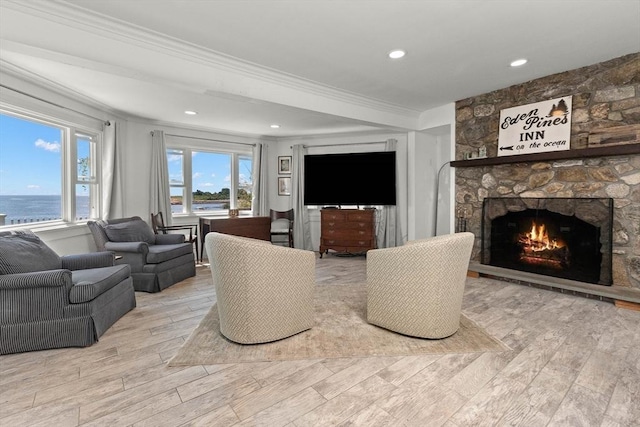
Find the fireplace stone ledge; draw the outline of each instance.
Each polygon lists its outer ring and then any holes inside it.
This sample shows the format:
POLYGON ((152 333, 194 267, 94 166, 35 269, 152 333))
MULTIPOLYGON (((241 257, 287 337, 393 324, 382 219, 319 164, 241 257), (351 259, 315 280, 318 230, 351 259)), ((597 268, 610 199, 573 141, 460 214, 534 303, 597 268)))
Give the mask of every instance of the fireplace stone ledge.
POLYGON ((640 304, 640 289, 617 286, 607 286, 592 284, 566 279, 542 275, 477 263, 478 262, 471 262, 468 269, 469 271, 498 278, 517 280, 525 283, 553 288, 605 298, 610 300, 630 302, 636 304, 640 304))

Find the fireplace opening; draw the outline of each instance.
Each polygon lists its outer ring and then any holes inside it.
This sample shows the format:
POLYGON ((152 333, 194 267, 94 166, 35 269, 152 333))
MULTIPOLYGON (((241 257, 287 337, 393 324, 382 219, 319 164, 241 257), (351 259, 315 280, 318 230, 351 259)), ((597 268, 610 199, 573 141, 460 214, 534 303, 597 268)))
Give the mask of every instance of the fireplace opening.
POLYGON ((612 285, 611 258, 612 211, 614 203, 611 199, 515 198, 486 198, 483 207, 482 244, 481 263, 512 269, 597 284, 612 285))

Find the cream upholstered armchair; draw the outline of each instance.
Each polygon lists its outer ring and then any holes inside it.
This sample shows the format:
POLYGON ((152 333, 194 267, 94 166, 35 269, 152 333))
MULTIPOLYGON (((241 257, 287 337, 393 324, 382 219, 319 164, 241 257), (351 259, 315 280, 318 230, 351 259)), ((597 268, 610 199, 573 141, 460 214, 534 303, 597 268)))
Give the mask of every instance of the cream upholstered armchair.
POLYGON ((453 334, 458 330, 467 271, 474 240, 473 233, 464 232, 408 242, 405 246, 367 251, 367 318, 370 323, 406 335, 424 338, 444 338, 453 334))
POLYGON ((313 298, 315 282, 315 252, 273 245, 269 242, 212 232, 205 236, 205 246, 216 291, 221 333, 230 340, 242 344, 252 344, 269 342, 285 338, 311 328, 314 321, 313 298))

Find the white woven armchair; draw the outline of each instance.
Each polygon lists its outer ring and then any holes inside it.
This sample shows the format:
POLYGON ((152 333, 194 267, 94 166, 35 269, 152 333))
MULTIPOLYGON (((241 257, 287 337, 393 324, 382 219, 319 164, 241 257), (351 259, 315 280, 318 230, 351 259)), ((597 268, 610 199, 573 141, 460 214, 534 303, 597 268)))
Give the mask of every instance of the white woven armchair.
POLYGON ((400 247, 373 250, 367 251, 367 320, 371 323, 396 332, 411 336, 434 339, 447 337, 458 331, 466 276, 474 240, 473 233, 464 232, 409 242, 400 247))
POLYGON ((311 328, 314 321, 313 298, 315 282, 315 252, 273 245, 269 242, 217 233, 208 233, 204 239, 216 291, 221 333, 230 340, 242 344, 253 344, 273 341, 285 338, 311 328))

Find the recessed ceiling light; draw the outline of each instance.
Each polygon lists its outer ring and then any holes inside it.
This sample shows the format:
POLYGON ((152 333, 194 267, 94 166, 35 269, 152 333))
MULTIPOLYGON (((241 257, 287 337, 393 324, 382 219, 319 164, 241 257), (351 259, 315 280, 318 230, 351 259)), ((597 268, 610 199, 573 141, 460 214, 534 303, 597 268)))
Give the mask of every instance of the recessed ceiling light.
POLYGON ((394 51, 389 52, 388 56, 392 59, 399 59, 405 56, 406 54, 407 53, 403 50, 392 50, 394 51))
POLYGON ((195 115, 199 114, 195 111, 191 110, 188 110, 184 111, 184 114, 189 115, 195 115))
POLYGON ((276 124, 273 124, 269 126, 272 127, 270 128, 276 129, 280 128, 280 125, 276 124))
POLYGON ((527 63, 528 62, 527 59, 522 58, 524 59, 519 59, 512 62, 510 64, 511 67, 518 67, 523 65, 527 63))

